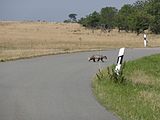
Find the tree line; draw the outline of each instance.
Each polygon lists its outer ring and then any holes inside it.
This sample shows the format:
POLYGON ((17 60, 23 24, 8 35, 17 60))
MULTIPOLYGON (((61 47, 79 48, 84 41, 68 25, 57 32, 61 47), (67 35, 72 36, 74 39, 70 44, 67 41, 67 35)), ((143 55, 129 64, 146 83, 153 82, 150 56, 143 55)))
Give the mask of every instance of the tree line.
POLYGON ((94 12, 82 18, 77 22, 84 26, 90 28, 98 28, 103 26, 107 29, 110 28, 108 29, 118 28, 119 32, 122 30, 124 30, 127 32, 136 32, 137 34, 137 35, 143 32, 145 31, 143 30, 148 30, 156 34, 160 34, 160 0, 139 0, 132 4, 126 4, 119 10, 114 7, 106 7, 101 9, 100 12, 98 12, 94 11, 94 12))

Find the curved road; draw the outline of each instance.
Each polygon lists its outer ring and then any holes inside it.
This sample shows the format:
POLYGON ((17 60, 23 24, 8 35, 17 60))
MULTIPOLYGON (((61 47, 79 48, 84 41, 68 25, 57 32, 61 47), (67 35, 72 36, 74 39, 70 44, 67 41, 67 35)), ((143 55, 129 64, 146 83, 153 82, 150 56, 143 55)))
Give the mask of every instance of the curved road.
MULTIPOLYGON (((97 52, 87 52, 83 53, 76 53, 64 55, 59 55, 43 57, 31 59, 14 61, 4 63, 0 63, 0 120, 118 120, 118 117, 107 111, 97 102, 92 94, 91 87, 91 81, 93 77, 97 71, 98 67, 98 63, 88 62, 86 58, 97 52)), ((156 53, 160 53, 160 48, 149 48, 147 49, 126 49, 125 56, 124 60, 130 60, 138 58, 144 56, 156 53)), ((116 62, 118 53, 118 49, 107 51, 101 52, 108 57, 108 61, 104 63, 101 63, 101 67, 107 66, 112 64, 116 62)))

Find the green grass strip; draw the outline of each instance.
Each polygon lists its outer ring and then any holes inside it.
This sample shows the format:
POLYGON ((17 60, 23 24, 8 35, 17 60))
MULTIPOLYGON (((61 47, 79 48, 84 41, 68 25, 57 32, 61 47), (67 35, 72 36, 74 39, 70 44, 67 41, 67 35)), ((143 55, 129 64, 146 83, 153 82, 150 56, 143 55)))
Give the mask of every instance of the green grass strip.
POLYGON ((101 79, 95 78, 92 85, 93 87, 93 91, 97 99, 106 109, 111 111, 115 113, 123 120, 160 120, 160 54, 158 55, 154 55, 147 57, 146 57, 132 61, 127 62, 124 69, 124 75, 127 80, 124 84, 116 83, 111 80, 110 79, 106 69, 102 71, 101 79))

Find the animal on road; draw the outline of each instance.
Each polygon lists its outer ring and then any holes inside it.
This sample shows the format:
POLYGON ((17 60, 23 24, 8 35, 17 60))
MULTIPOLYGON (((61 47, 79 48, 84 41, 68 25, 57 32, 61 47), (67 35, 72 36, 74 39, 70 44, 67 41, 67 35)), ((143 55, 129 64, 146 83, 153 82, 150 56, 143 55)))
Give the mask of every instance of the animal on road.
POLYGON ((101 60, 103 63, 105 59, 106 60, 107 60, 107 56, 101 55, 93 55, 87 59, 89 60, 87 61, 99 62, 101 60))

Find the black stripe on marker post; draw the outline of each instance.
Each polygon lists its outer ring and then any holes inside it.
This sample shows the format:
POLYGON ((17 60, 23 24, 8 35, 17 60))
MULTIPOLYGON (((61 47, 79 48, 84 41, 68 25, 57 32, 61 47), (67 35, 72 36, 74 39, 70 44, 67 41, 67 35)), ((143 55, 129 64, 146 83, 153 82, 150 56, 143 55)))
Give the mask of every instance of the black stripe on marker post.
POLYGON ((124 55, 120 56, 119 56, 117 60, 117 64, 122 64, 124 55))

